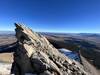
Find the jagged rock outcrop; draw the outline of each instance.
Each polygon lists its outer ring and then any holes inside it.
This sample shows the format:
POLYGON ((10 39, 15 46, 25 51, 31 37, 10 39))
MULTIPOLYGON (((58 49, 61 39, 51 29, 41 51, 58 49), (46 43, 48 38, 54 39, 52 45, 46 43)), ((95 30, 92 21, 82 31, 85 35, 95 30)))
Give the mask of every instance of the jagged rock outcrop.
POLYGON ((34 75, 89 75, 84 69, 82 65, 81 65, 77 62, 73 60, 69 59, 69 58, 62 54, 51 44, 50 44, 46 38, 40 34, 32 31, 32 30, 26 27, 19 24, 15 24, 16 26, 16 30, 15 28, 16 33, 16 37, 18 41, 17 44, 17 49, 15 53, 14 54, 14 62, 12 68, 12 73, 15 73, 17 75, 25 75, 27 73, 32 73, 34 75))

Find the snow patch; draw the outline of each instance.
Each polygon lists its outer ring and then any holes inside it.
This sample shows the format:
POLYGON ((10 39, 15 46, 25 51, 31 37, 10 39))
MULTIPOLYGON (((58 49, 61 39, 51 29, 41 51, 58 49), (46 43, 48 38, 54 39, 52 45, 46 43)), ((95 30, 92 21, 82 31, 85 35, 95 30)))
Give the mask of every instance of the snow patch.
POLYGON ((60 48, 62 49, 58 49, 59 51, 70 58, 75 60, 79 62, 80 62, 80 58, 78 54, 78 53, 72 51, 64 48, 60 48))
POLYGON ((10 75, 11 68, 12 64, 0 62, 0 75, 10 75))

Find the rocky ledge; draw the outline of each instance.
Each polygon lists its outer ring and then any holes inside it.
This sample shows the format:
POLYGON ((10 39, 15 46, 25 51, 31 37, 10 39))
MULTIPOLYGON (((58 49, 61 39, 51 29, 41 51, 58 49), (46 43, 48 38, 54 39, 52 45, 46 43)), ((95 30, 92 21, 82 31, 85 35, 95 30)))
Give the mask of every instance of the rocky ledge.
POLYGON ((34 75, 88 75, 90 74, 85 71, 83 66, 77 62, 68 58, 68 57, 59 52, 53 45, 49 43, 47 39, 42 35, 38 33, 34 32, 30 29, 24 26, 19 24, 15 24, 16 26, 16 30, 15 28, 16 33, 17 43, 17 49, 14 54, 14 61, 12 67, 12 71, 11 69, 12 74, 19 75, 25 75, 26 73, 30 73, 34 75))

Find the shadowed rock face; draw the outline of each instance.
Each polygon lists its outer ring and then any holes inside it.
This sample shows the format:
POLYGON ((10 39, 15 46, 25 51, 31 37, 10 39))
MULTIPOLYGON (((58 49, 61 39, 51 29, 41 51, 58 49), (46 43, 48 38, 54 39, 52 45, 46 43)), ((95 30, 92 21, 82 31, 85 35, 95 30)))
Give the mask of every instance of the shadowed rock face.
POLYGON ((14 62, 12 68, 12 73, 15 73, 17 75, 25 75, 25 73, 32 73, 34 75, 89 75, 84 69, 82 65, 81 65, 77 62, 70 59, 64 55, 59 52, 54 46, 53 48, 53 45, 49 43, 47 39, 43 36, 34 32, 30 29, 26 27, 19 24, 15 24, 16 26, 16 30, 15 28, 16 34, 16 35, 18 46, 16 52, 14 54, 14 62))

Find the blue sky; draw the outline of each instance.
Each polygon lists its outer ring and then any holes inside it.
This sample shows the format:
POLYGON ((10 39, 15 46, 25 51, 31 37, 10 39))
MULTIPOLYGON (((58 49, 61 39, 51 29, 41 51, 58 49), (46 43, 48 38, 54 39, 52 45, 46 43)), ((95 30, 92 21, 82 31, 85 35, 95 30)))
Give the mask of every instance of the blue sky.
POLYGON ((76 33, 100 33, 100 0, 0 0, 0 31, 5 30, 10 30, 10 31, 14 30, 14 23, 16 22, 24 24, 31 28, 35 31, 44 32, 53 32, 76 33))

